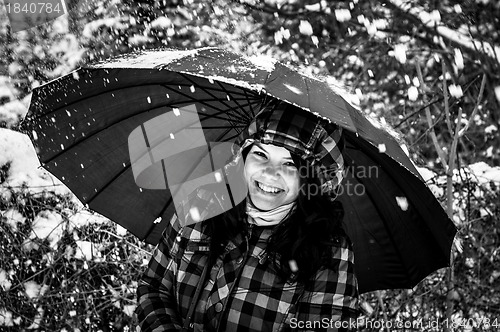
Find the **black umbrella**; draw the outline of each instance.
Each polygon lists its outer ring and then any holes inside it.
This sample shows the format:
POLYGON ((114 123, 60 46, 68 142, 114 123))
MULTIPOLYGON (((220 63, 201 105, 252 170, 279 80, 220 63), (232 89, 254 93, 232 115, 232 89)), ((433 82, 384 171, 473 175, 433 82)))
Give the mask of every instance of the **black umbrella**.
MULTIPOLYGON (((35 89, 29 111, 21 127, 31 137, 43 166, 67 185, 83 203, 126 228, 132 233, 150 243, 157 243, 163 230, 175 211, 174 202, 167 178, 139 187, 140 173, 133 171, 129 139, 140 131, 147 132, 147 127, 159 125, 158 119, 183 111, 196 113, 197 131, 202 130, 206 142, 232 142, 258 111, 263 102, 275 97, 327 118, 343 127, 346 139, 345 157, 347 170, 339 198, 345 209, 345 227, 354 245, 356 270, 361 293, 378 289, 411 288, 433 271, 449 265, 451 247, 456 229, 396 139, 383 129, 375 125, 347 102, 326 82, 302 74, 275 61, 249 58, 213 47, 190 51, 156 50, 122 56, 106 62, 90 65, 35 89)), ((201 170, 188 163, 186 169, 201 170)), ((214 171, 214 165, 200 173, 214 171)), ((141 169, 151 166, 153 158, 149 164, 145 163, 141 169)), ((151 142, 143 140, 149 150, 151 142)))

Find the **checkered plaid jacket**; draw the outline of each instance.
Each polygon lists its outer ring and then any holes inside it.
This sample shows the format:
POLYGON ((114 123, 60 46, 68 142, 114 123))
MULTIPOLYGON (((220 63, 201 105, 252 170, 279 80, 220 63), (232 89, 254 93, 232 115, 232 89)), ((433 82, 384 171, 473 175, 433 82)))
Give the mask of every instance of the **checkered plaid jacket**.
POLYGON ((357 283, 354 273, 353 251, 348 240, 341 241, 332 251, 335 263, 333 267, 320 269, 308 284, 280 283, 273 264, 268 260, 265 252, 266 242, 272 232, 272 227, 251 226, 248 235, 243 235, 228 244, 207 275, 207 280, 201 282, 200 277, 208 259, 210 238, 205 231, 205 222, 200 222, 181 227, 175 215, 155 251, 138 287, 138 305, 136 313, 141 331, 173 331, 180 330, 186 317, 198 284, 203 283, 200 297, 197 303, 190 327, 192 331, 251 331, 255 332, 270 331, 336 331, 334 321, 354 320, 358 313, 358 298, 357 283))

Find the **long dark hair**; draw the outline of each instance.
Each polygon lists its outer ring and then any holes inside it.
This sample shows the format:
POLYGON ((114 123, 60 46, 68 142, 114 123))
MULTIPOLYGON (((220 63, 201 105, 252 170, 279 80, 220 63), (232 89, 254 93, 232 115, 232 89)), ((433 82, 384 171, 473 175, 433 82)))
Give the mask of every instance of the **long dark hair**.
MULTIPOLYGON (((295 211, 274 228, 273 232, 268 241, 266 251, 268 258, 275 268, 279 277, 282 282, 298 282, 305 283, 315 274, 320 267, 331 264, 332 252, 342 237, 346 237, 342 227, 342 221, 344 213, 342 204, 320 190, 320 182, 312 166, 296 155, 292 154, 294 162, 299 170, 300 180, 300 188, 295 211), (291 260, 298 267, 297 271, 292 271, 291 260)), ((209 264, 214 264, 216 259, 223 251, 226 243, 238 235, 247 233, 246 211, 246 201, 244 200, 228 212, 207 221, 207 230, 211 237, 211 253, 209 264)), ((250 147, 242 152, 245 159, 250 147)))

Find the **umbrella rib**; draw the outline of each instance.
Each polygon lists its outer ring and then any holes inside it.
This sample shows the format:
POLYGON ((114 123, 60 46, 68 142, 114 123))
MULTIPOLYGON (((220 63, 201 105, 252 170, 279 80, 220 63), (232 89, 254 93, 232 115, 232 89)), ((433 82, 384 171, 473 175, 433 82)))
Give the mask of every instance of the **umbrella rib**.
POLYGON ((232 129, 239 128, 243 128, 247 127, 245 125, 233 126, 227 125, 229 126, 209 126, 195 127, 191 127, 189 128, 196 129, 232 129))
MULTIPOLYGON (((225 114, 228 115, 232 113, 228 112, 229 110, 223 111, 225 110, 217 110, 219 111, 213 114, 204 114, 204 118, 200 120, 202 121, 206 118, 216 118, 222 120, 226 120, 228 121, 231 120, 226 117, 221 117, 217 115, 225 114)), ((195 101, 199 103, 214 109, 216 109, 216 108, 205 102, 208 101, 218 101, 216 100, 210 99, 200 100, 192 99, 195 101)), ((242 117, 237 120, 241 120, 239 122, 243 124, 247 124, 249 122, 245 121, 241 121, 242 117)), ((230 110, 234 110, 234 108, 230 108, 230 110)), ((182 104, 186 103, 188 102, 182 102, 182 104)), ((252 104, 248 104, 249 107, 252 104)), ((174 105, 176 104, 171 104, 174 105)))
MULTIPOLYGON (((142 114, 147 111, 149 112, 163 107, 172 107, 178 104, 169 104, 163 105, 147 110, 142 110, 138 113, 135 113, 123 118, 118 121, 111 124, 89 135, 87 135, 82 139, 72 145, 67 147, 66 149, 62 150, 55 154, 50 158, 43 161, 45 164, 50 162, 62 154, 84 142, 88 140, 101 132, 105 131, 111 127, 119 124, 124 121, 128 120, 136 116, 140 116, 142 114)), ((228 120, 225 118, 219 117, 215 115, 208 115, 204 119, 199 120, 202 121, 207 118, 212 117, 217 118, 223 120, 228 120)), ((222 111, 217 114, 222 114, 222 111)), ((179 104, 185 104, 183 102, 179 104)))
MULTIPOLYGON (((234 110, 237 113, 244 119, 246 118, 244 109, 242 109, 243 113, 238 112, 237 109, 235 109, 226 104, 226 102, 221 99, 218 98, 210 92, 210 90, 200 86, 197 88, 199 88, 214 98, 219 100, 222 104, 229 108, 234 110)), ((218 85, 222 90, 221 92, 225 92, 228 96, 232 95, 227 91, 227 89, 222 86, 221 82, 217 81, 218 85)), ((184 78, 194 84, 196 83, 188 77, 183 74, 182 74, 184 78)), ((236 99, 233 99, 238 107, 241 109, 241 107, 238 103, 236 99)), ((215 90, 218 91, 220 90, 215 90)), ((231 116, 233 115, 232 113, 231 116)))
MULTIPOLYGON (((218 112, 211 114, 202 114, 205 116, 199 120, 202 121, 212 118, 214 118, 227 121, 234 127, 242 127, 237 125, 238 122, 238 124, 245 126, 250 122, 241 120, 244 118, 230 119, 226 118, 228 117, 223 117, 217 116, 223 114, 224 114, 229 117, 232 113, 227 111, 222 110, 218 110, 218 112), (235 121, 237 119, 237 123, 236 123, 232 123, 231 121, 235 121)), ((217 109, 216 108, 207 103, 201 102, 198 99, 197 102, 198 102, 209 107, 213 109, 217 109)), ((234 111, 234 108, 229 109, 234 111)), ((213 99, 207 99, 208 100, 206 101, 211 100, 213 99)), ((249 107, 252 104, 248 104, 249 107)), ((203 128, 209 128, 204 126, 203 128)))
MULTIPOLYGON (((227 135, 233 128, 228 128, 226 131, 217 137, 216 141, 222 141, 222 140, 226 134, 227 135)), ((236 137, 240 134, 238 134, 232 137, 228 140, 225 141, 229 141, 231 138, 236 137)))
MULTIPOLYGON (((189 102, 180 102, 178 103, 166 104, 158 106, 154 108, 147 110, 141 110, 139 113, 135 113, 123 118, 118 121, 111 124, 89 135, 86 135, 84 138, 72 145, 67 147, 66 149, 60 151, 54 155, 50 158, 43 161, 44 163, 48 163, 58 157, 62 154, 70 149, 75 147, 93 137, 101 132, 106 130, 115 125, 117 125, 124 121, 128 120, 134 117, 134 116, 138 116, 142 114, 147 111, 148 112, 164 107, 171 107, 180 106, 180 104, 185 104, 189 102)), ((202 121, 206 120, 210 118, 214 118, 227 121, 227 118, 218 116, 220 114, 224 114, 224 111, 218 111, 217 113, 206 115, 199 120, 202 121)), ((240 122, 239 126, 234 123, 233 128, 239 128, 248 124, 244 122, 240 122)), ((210 98, 206 100, 211 100, 210 98)))
MULTIPOLYGON (((190 99, 195 102, 199 103, 211 108, 215 108, 215 107, 203 101, 201 101, 192 97, 187 94, 185 94, 175 90, 172 88, 168 86, 164 86, 165 88, 175 92, 181 95, 190 99)), ((228 110, 224 111, 220 110, 217 114, 231 114, 227 111, 230 110, 235 110, 235 108, 222 102, 222 101, 215 96, 211 96, 217 99, 206 99, 220 102, 224 104, 224 105, 228 107, 228 110)), ((244 124, 249 123, 242 117, 236 119, 241 123, 244 124)), ((231 119, 225 118, 219 118, 228 121, 231 123, 231 119)), ((207 117, 211 117, 213 115, 207 115, 207 117)))
MULTIPOLYGON (((144 87, 151 86, 161 86, 165 87, 165 85, 161 83, 152 83, 150 84, 143 84, 131 85, 118 88, 112 89, 97 93, 93 95, 89 96, 87 95, 83 97, 71 102, 57 108, 53 108, 49 111, 42 113, 35 117, 33 113, 31 119, 29 120, 33 121, 57 112, 62 109, 67 108, 72 105, 85 100, 103 95, 109 93, 114 93, 114 92, 130 88, 144 87)), ((234 91, 233 94, 239 95, 243 98, 247 98, 246 95, 238 91, 234 91)), ((183 83, 176 84, 176 86, 188 87, 193 86, 183 83)), ((213 91, 224 92, 223 90, 219 90, 214 88, 213 91)), ((170 90, 177 92, 176 90, 172 89, 170 90)), ((219 100, 218 98, 215 100, 219 100)), ((258 98, 255 99, 258 100, 258 98)))
MULTIPOLYGON (((89 204, 103 191, 108 187, 118 178, 131 167, 132 162, 126 162, 128 163, 124 163, 124 165, 121 171, 113 176, 110 181, 109 181, 97 191, 95 191, 91 197, 87 199, 86 203, 89 204)), ((227 130, 223 133, 215 140, 220 141, 221 141, 224 136, 225 136, 235 128, 233 127, 227 127, 226 125, 227 130)), ((162 159, 162 164, 166 183, 167 183, 167 179, 165 171, 165 168, 162 159)), ((228 141, 235 137, 236 137, 240 134, 239 133, 230 137, 225 141, 228 141)), ((193 167, 198 164, 199 163, 193 163, 193 167)), ((239 128, 244 128, 244 126, 239 126, 239 128)), ((81 140, 79 143, 82 142, 81 140)))
MULTIPOLYGON (((239 136, 241 134, 239 133, 236 134, 227 138, 226 137, 226 141, 230 141, 235 138, 239 136)), ((219 137, 221 138, 226 134, 228 133, 226 133, 220 136, 219 137)))
POLYGON ((102 192, 108 187, 117 179, 130 168, 131 164, 131 162, 126 162, 128 163, 124 163, 123 169, 112 177, 113 178, 109 181, 103 186, 100 189, 95 191, 93 195, 88 198, 85 203, 90 205, 93 200, 102 192))
MULTIPOLYGON (((215 118, 217 119, 229 121, 230 120, 226 117, 221 117, 217 115, 226 114, 227 112, 228 111, 218 110, 218 112, 211 114, 202 114, 205 116, 199 121, 202 121, 209 118, 215 118)), ((199 100, 191 99, 199 103, 209 107, 213 109, 217 109, 216 108, 205 102, 208 101, 214 101, 213 99, 209 99, 199 100)), ((184 102, 175 103, 167 105, 162 106, 162 107, 166 106, 170 106, 171 107, 175 105, 185 104, 189 103, 186 101, 182 101, 184 102)), ((247 124, 247 122, 240 121, 241 124, 247 124)), ((230 109, 233 110, 233 108, 230 109)))
MULTIPOLYGON (((167 209, 173 200, 173 196, 176 195, 171 192, 171 196, 160 212, 159 216, 162 216, 163 214, 167 209)), ((215 168, 214 163, 212 158, 212 154, 210 152, 210 148, 208 145, 209 150, 208 154, 210 159, 211 166, 213 171, 215 168)), ((186 174, 191 174, 192 170, 199 164, 199 162, 197 163, 192 163, 192 167, 190 172, 186 174)), ((162 159, 162 162, 165 179, 167 177, 164 164, 162 159)), ((148 230, 148 235, 149 235, 151 231, 154 227, 151 227, 149 231, 148 230)), ((231 196, 230 198, 233 205, 234 206, 233 198, 231 196)), ((183 182, 187 181, 185 177, 182 182, 183 182)), ((199 161, 201 161, 202 160, 204 156, 202 156, 199 161)), ((222 138, 225 134, 223 134, 223 135, 218 138, 222 138)), ((230 131, 231 130, 227 130, 226 133, 230 131)), ((179 185, 178 191, 180 189, 181 189, 179 185)), ((190 176, 189 175, 185 175, 188 176, 190 176)))
MULTIPOLYGON (((244 118, 248 118, 244 108, 239 104, 237 99, 233 99, 232 96, 231 95, 231 100, 232 98, 235 102, 237 106, 241 109, 242 113, 241 113, 244 118)), ((221 82, 217 81, 218 84, 220 88, 224 90, 227 94, 229 97, 230 93, 227 90, 222 84, 221 82)), ((247 119, 250 120, 252 119, 247 119)))
POLYGON ((244 89, 244 93, 250 109, 252 116, 253 119, 255 116, 256 115, 249 98, 248 97, 247 91, 245 90, 244 89))
MULTIPOLYGON (((115 176, 103 186, 98 190, 94 192, 94 193, 91 197, 87 199, 86 203, 89 204, 102 192, 108 187, 117 179, 131 167, 131 162, 126 162, 128 163, 125 163, 123 168, 119 173, 115 174, 115 176)), ((226 131, 217 138, 217 141, 219 141, 228 133, 233 129, 229 127, 226 131)), ((164 171, 164 175, 166 183, 167 183, 167 178, 164 164, 162 159, 162 166, 164 171)), ((193 163, 192 167, 195 168, 198 164, 199 163, 193 163)), ((234 137, 239 136, 237 135, 230 137, 229 140, 234 137)), ((167 206, 162 210, 164 211, 167 207, 167 206)))
MULTIPOLYGON (((246 114, 244 109, 238 104, 237 99, 232 98, 232 93, 228 92, 228 91, 222 84, 222 82, 218 81, 217 82, 218 86, 223 90, 210 89, 206 89, 203 87, 199 86, 198 88, 200 88, 208 94, 214 98, 220 99, 215 96, 211 93, 210 94, 210 90, 224 92, 234 100, 237 105, 242 111, 241 115, 242 115, 244 118, 246 114)), ((184 78, 194 84, 195 84, 195 82, 184 74, 181 74, 184 78)), ((243 90, 245 92, 247 90, 239 87, 238 88, 243 90)), ((247 100, 248 100, 246 93, 245 93, 244 93, 247 100)), ((224 103, 222 103, 226 106, 229 106, 224 103)), ((237 112, 238 113, 240 114, 241 113, 237 112)), ((237 92, 239 91, 234 91, 237 92)))
MULTIPOLYGON (((124 163, 124 165, 121 171, 117 173, 103 186, 98 190, 94 192, 94 193, 85 203, 89 204, 102 192, 108 187, 117 179, 130 168, 132 163, 130 162, 126 162, 128 163, 124 163)), ((165 181, 167 181, 166 178, 167 178, 164 164, 162 159, 162 165, 164 172, 165 181)), ((195 168, 198 164, 199 163, 193 163, 192 167, 195 168)))

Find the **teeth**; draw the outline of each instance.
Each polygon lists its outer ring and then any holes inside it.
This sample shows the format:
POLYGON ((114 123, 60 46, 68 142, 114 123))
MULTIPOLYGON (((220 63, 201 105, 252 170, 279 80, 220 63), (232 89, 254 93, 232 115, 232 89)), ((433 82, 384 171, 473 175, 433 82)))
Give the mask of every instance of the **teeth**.
POLYGON ((259 188, 263 190, 264 191, 272 193, 276 193, 281 191, 282 190, 274 187, 273 187, 265 185, 259 182, 257 182, 259 188))

